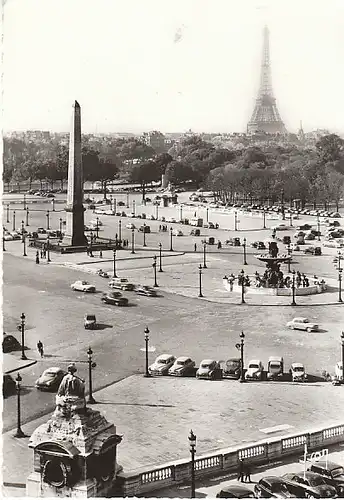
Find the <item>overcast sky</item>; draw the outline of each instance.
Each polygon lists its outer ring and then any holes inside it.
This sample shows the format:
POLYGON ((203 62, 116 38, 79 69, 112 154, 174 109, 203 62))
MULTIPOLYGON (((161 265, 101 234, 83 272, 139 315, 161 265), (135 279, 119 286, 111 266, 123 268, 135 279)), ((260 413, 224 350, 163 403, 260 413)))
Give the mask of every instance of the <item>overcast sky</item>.
POLYGON ((4 130, 39 129, 57 131, 68 131, 73 100, 77 99, 81 105, 83 132, 138 132, 155 129, 165 132, 184 131, 190 128, 196 132, 223 132, 244 131, 253 109, 255 96, 258 90, 263 29, 265 22, 270 30, 270 39, 273 87, 281 116, 289 131, 297 131, 301 119, 305 131, 322 128, 344 133, 344 0, 120 0, 7 0, 4 10, 4 130))

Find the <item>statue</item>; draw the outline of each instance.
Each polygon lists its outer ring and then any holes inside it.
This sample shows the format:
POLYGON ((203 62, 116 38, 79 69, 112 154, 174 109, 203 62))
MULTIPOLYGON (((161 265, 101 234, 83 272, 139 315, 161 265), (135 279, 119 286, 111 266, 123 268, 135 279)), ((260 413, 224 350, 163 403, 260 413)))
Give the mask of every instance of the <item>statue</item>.
POLYGON ((56 397, 56 409, 54 415, 61 415, 69 418, 74 412, 80 412, 84 411, 86 407, 85 394, 85 389, 84 380, 74 374, 78 370, 73 362, 68 367, 68 373, 63 378, 60 384, 56 397))

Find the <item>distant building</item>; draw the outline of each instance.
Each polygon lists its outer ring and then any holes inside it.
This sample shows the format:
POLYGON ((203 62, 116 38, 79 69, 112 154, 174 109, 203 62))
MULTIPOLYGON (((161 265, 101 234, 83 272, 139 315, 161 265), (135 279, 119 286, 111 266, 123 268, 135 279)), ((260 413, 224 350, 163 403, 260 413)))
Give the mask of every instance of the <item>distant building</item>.
POLYGON ((150 132, 144 132, 142 137, 147 146, 151 146, 156 152, 157 153, 162 153, 166 151, 165 140, 165 135, 158 131, 152 131, 150 132))

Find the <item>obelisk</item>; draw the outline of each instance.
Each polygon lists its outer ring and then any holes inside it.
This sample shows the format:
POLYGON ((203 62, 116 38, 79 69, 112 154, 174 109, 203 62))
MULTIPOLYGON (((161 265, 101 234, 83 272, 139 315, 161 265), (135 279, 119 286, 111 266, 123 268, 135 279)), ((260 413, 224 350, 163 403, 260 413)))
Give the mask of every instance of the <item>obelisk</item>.
POLYGON ((84 216, 83 195, 83 173, 81 149, 81 109, 79 104, 76 100, 73 106, 72 123, 70 134, 69 149, 68 180, 67 200, 66 211, 66 230, 64 239, 64 243, 74 246, 83 246, 87 245, 87 240, 84 233, 84 216))

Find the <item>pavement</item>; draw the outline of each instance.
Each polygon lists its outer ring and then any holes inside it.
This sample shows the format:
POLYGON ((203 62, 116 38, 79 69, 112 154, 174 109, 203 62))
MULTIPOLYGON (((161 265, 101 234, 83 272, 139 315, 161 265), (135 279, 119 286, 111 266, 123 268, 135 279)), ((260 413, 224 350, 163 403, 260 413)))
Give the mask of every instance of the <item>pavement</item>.
MULTIPOLYGON (((169 377, 145 378, 141 375, 133 375, 94 393, 97 404, 91 406, 102 412, 106 418, 117 426, 117 432, 124 437, 118 449, 118 461, 126 472, 145 466, 156 465, 188 457, 188 437, 191 427, 197 436, 197 456, 236 445, 245 444, 272 437, 291 434, 321 426, 343 424, 342 409, 344 405, 344 387, 336 387, 329 383, 299 384, 272 382, 240 384, 236 381, 224 380, 207 382, 191 378, 175 378, 169 377), (269 428, 283 425, 285 430, 266 434, 269 428), (264 406, 257 407, 257 402, 264 398, 264 406), (302 401, 302 412, 298 403, 292 401, 302 401), (166 441, 166 429, 169 437, 166 441)), ((33 455, 28 446, 28 437, 20 439, 13 437, 14 431, 3 433, 3 480, 8 485, 23 485, 32 468, 33 455)), ((35 428, 48 419, 47 415, 21 426, 24 433, 29 437, 35 428)), ((21 497, 23 488, 10 488, 12 496, 14 489, 21 497)), ((55 395, 49 394, 53 402, 55 395)))

